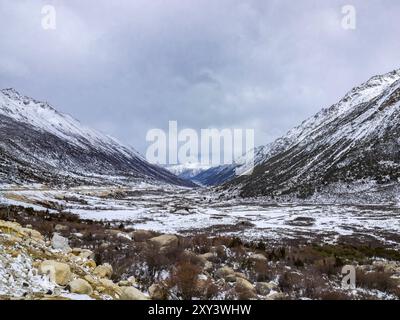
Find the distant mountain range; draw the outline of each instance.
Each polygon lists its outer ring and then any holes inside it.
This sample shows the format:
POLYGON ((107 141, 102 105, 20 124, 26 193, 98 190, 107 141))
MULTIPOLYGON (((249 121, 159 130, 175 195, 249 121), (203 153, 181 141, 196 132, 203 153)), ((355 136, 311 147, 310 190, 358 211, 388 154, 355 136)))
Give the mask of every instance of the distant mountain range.
POLYGON ((166 169, 179 177, 183 179, 192 181, 193 182, 201 185, 200 181, 198 181, 194 178, 197 176, 201 173, 211 168, 211 166, 209 165, 203 165, 200 163, 184 163, 186 164, 181 164, 165 166, 165 170, 166 169))
POLYGON ((43 183, 53 185, 104 184, 125 184, 143 182, 161 182, 178 185, 193 186, 191 182, 179 178, 163 168, 150 164, 132 148, 124 145, 113 138, 86 127, 68 115, 60 113, 46 102, 42 102, 22 95, 13 89, 5 89, 0 91, 0 183, 9 184, 43 183))
POLYGON ((223 185, 221 189, 233 191, 243 197, 253 197, 264 196, 284 199, 290 197, 308 198, 323 194, 327 196, 340 196, 345 197, 352 194, 358 198, 363 197, 372 201, 375 195, 378 201, 383 198, 400 202, 399 184, 400 180, 400 69, 386 74, 376 76, 347 93, 340 101, 329 108, 322 110, 272 143, 256 149, 256 165, 252 174, 248 176, 236 176, 237 165, 213 167, 192 178, 202 181, 204 185, 223 185))
POLYGON ((85 127, 71 117, 57 111, 47 103, 23 96, 13 89, 0 90, 0 184, 44 183, 55 185, 103 184, 125 184, 143 182, 160 182, 184 186, 218 186, 217 190, 226 194, 244 197, 260 197, 285 200, 296 198, 318 199, 318 197, 349 199, 355 197, 369 202, 400 201, 400 70, 374 77, 349 92, 336 104, 318 113, 270 144, 254 149, 255 164, 252 174, 243 176, 237 175, 237 171, 245 171, 251 168, 238 164, 210 167, 194 164, 171 166, 163 168, 150 164, 133 149, 122 144, 115 139, 85 127))

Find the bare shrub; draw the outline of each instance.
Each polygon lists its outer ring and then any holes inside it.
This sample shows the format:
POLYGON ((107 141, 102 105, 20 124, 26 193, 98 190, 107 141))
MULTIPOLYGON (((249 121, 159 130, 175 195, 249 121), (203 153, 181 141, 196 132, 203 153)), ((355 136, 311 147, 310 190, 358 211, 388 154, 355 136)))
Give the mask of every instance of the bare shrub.
POLYGON ((170 283, 170 287, 177 287, 179 294, 183 299, 190 300, 195 297, 199 294, 199 289, 197 285, 199 275, 201 271, 201 267, 194 265, 187 261, 183 261, 178 264, 171 278, 170 283))
POLYGON ((361 270, 357 270, 356 275, 356 285, 363 288, 379 290, 385 292, 394 293, 398 293, 397 286, 396 282, 391 277, 393 273, 377 271, 366 272, 361 270))
POLYGON ((336 262, 336 259, 332 257, 328 257, 328 258, 318 260, 314 263, 314 267, 321 273, 323 274, 330 275, 337 274, 339 271, 339 269, 336 262))

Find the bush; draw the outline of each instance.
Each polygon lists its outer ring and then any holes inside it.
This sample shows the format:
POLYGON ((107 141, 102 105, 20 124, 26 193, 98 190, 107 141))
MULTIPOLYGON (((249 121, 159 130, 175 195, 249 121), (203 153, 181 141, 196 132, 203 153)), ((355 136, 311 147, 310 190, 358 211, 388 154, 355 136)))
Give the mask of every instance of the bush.
POLYGON ((385 292, 393 293, 397 293, 397 285, 394 279, 391 278, 392 274, 387 272, 377 271, 366 272, 361 270, 357 270, 356 275, 356 285, 363 288, 369 289, 373 289, 385 292))
POLYGON ((190 300, 195 297, 199 294, 199 289, 197 285, 199 275, 201 271, 200 267, 191 263, 187 261, 183 261, 178 264, 176 269, 171 279, 170 284, 171 287, 177 287, 178 293, 182 298, 186 300, 190 300))

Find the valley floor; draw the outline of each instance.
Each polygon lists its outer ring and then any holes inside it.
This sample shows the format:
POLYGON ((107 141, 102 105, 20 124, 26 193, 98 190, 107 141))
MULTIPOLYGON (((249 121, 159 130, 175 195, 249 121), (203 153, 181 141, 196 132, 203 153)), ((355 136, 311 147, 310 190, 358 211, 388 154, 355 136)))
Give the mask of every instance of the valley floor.
POLYGON ((18 298, 91 299, 131 298, 176 299, 398 299, 400 295, 400 208, 392 205, 358 205, 274 204, 253 200, 227 199, 203 189, 178 189, 166 186, 141 185, 135 188, 103 188, 83 187, 66 190, 51 190, 38 186, 20 187, 4 186, 0 192, 0 286, 0 299, 18 298), (79 295, 68 285, 56 285, 36 272, 49 258, 69 264, 76 282, 86 281, 91 294, 79 295), (356 273, 356 288, 343 289, 341 272, 344 265, 354 266, 356 273), (73 249, 63 252, 53 247, 55 234, 65 238, 73 249), (101 266, 111 264, 112 272, 105 279, 96 273, 96 266, 101 266), (39 241, 32 244, 30 234, 35 234, 39 241))
POLYGON ((0 195, 0 204, 9 205, 18 205, 39 210, 48 210, 52 212, 66 212, 76 214, 82 219, 110 222, 115 225, 120 223, 136 229, 144 229, 164 233, 174 233, 184 235, 191 235, 206 232, 213 236, 232 236, 247 240, 262 240, 277 244, 292 243, 306 243, 315 242, 334 243, 341 238, 352 238, 365 243, 377 242, 396 247, 400 246, 400 207, 395 205, 294 204, 277 204, 265 203, 255 200, 233 199, 225 199, 221 196, 217 197, 207 189, 178 189, 167 186, 161 187, 144 185, 129 189, 117 189, 85 187, 67 190, 52 190, 36 188, 18 189, 13 188, 3 189, 0 195))

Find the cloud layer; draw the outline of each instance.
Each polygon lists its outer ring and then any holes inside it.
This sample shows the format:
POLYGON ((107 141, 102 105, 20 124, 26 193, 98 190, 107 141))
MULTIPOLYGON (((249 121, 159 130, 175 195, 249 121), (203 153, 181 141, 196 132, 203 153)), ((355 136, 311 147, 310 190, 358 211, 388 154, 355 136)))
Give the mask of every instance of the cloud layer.
POLYGON ((400 13, 400 1, 359 0, 348 3, 357 9, 357 30, 344 30, 341 25, 343 1, 289 0, 189 0, 80 1, 74 0, 63 1, 1 0, 0 5, 0 87, 14 87, 21 92, 39 99, 46 99, 59 109, 72 115, 86 124, 113 135, 144 153, 148 144, 145 140, 146 132, 153 128, 167 129, 169 120, 177 120, 180 128, 255 128, 256 144, 264 144, 283 134, 289 129, 321 109, 334 103, 354 86, 366 80, 373 75, 387 72, 400 67, 399 17, 400 13), (54 5, 57 13, 57 29, 44 31, 41 25, 41 7, 48 4, 54 5))

